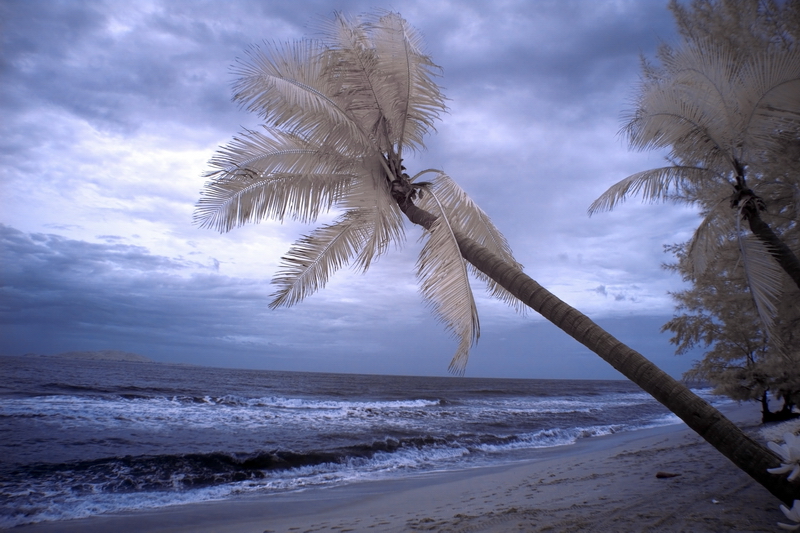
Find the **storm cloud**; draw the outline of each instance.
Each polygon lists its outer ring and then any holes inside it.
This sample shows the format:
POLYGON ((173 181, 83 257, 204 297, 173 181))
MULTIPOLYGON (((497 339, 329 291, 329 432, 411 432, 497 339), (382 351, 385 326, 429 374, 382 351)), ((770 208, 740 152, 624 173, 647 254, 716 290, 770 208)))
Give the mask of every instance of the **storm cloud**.
MULTIPOLYGON (((13 0, 0 4, 0 111, 0 171, 2 178, 2 354, 112 348, 133 351, 162 360, 276 369, 443 374, 455 345, 419 299, 413 270, 419 230, 409 225, 407 247, 389 252, 367 274, 344 270, 324 290, 291 309, 269 310, 270 280, 289 245, 311 228, 295 223, 264 222, 221 235, 192 225, 192 213, 212 152, 243 128, 256 127, 259 121, 230 102, 231 65, 253 44, 318 36, 319 21, 336 10, 355 14, 395 6, 387 1, 222 1, 65 2, 13 0)), ((429 54, 440 67, 449 110, 427 141, 427 150, 406 161, 410 169, 437 167, 451 175, 493 218, 532 277, 630 342, 662 359, 673 350, 657 329, 673 312, 668 292, 682 287, 680 279, 662 269, 664 245, 687 240, 698 218, 692 210, 675 205, 651 206, 632 201, 613 212, 587 217, 587 205, 611 184, 632 173, 659 164, 663 154, 630 152, 617 132, 638 82, 641 54, 652 57, 659 42, 675 40, 674 24, 664 2, 570 0, 566 1, 436 2, 404 2, 400 12, 424 35, 429 54)), ((532 313, 524 317, 486 298, 477 285, 483 334, 466 375, 574 377, 574 365, 553 363, 553 350, 585 357, 585 350, 532 313)), ((617 375, 594 356, 581 377, 617 375)), ((691 360, 670 361, 670 372, 679 373, 691 360)))

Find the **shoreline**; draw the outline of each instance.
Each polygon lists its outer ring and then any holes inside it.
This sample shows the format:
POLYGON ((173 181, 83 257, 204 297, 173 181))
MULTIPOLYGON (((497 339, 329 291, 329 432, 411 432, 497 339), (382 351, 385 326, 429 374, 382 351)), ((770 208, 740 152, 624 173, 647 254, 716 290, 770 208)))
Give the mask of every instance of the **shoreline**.
MULTIPOLYGON (((696 531, 776 531, 776 522, 785 519, 778 508, 780 502, 682 424, 583 439, 572 445, 536 450, 523 462, 455 471, 437 472, 389 480, 369 481, 340 486, 268 495, 249 495, 229 500, 205 502, 56 522, 41 522, 10 529, 20 533, 86 532, 207 533, 275 533, 327 531, 459 531, 492 532, 521 531, 696 531), (680 474, 669 478, 656 478, 657 471, 680 474)), ((760 420, 757 405, 728 405, 721 410, 742 428, 754 428, 760 420)))

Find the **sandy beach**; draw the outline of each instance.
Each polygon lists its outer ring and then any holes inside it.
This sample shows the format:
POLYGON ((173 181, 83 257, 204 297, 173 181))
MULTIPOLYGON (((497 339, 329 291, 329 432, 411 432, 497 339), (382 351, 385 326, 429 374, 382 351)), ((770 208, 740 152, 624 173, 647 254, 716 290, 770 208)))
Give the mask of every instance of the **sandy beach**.
MULTIPOLYGON (((777 531, 776 522, 786 520, 778 508, 780 502, 682 424, 582 440, 576 445, 541 450, 530 460, 512 465, 433 474, 391 481, 369 482, 332 488, 171 507, 153 511, 111 515, 77 520, 36 524, 13 529, 20 533, 114 532, 161 533, 259 533, 376 531, 385 532, 418 531, 464 532, 571 531, 626 532, 637 531, 682 532, 777 531), (659 472, 678 474, 673 477, 656 477, 659 472)), ((757 405, 749 404, 723 409, 739 426, 755 431, 759 420, 757 405)))

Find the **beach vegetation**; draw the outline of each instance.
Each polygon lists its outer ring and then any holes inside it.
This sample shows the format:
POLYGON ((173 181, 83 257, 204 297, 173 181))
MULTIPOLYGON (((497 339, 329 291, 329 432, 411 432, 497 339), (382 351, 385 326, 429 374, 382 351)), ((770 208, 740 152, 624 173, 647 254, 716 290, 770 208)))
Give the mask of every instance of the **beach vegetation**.
POLYGON ((235 100, 263 119, 263 130, 242 132, 215 154, 195 215, 198 225, 224 231, 265 219, 315 222, 320 214, 332 211, 337 218, 300 238, 288 252, 274 281, 277 289, 271 306, 293 305, 323 287, 334 272, 350 263, 363 271, 390 248, 403 242, 406 219, 421 227, 424 243, 416 268, 422 295, 458 342, 449 368, 456 374, 463 374, 471 346, 479 339, 478 314, 469 283, 470 272, 486 282, 491 294, 507 302, 529 307, 573 337, 658 400, 738 466, 787 504, 800 496, 800 487, 765 471, 780 465, 779 458, 747 435, 703 399, 528 276, 514 258, 503 236, 486 215, 447 174, 437 169, 406 170, 403 156, 424 146, 424 138, 445 108, 445 99, 435 79, 440 70, 424 52, 419 34, 397 13, 383 12, 354 19, 338 13, 323 29, 323 38, 282 45, 268 43, 252 49, 236 66, 235 100))
POLYGON ((630 196, 639 194, 645 202, 675 201, 699 207, 702 219, 687 246, 684 260, 697 277, 712 267, 722 245, 734 234, 747 286, 767 334, 773 334, 778 304, 783 294, 784 275, 800 289, 800 267, 794 242, 787 233, 797 232, 796 200, 800 191, 800 177, 795 168, 800 149, 800 13, 797 2, 717 0, 697 0, 686 6, 674 0, 670 4, 683 39, 678 46, 661 45, 655 63, 644 59, 640 86, 622 131, 633 150, 661 150, 667 155, 664 166, 635 173, 610 187, 589 208, 590 214, 612 209, 630 196))
POLYGON ((676 315, 663 328, 673 332, 679 355, 699 346, 707 351, 684 378, 712 383, 717 392, 738 400, 761 401, 764 422, 794 417, 793 407, 800 401, 800 293, 793 265, 800 242, 797 201, 800 196, 800 52, 800 10, 796 3, 767 1, 697 0, 685 5, 674 0, 670 4, 683 40, 678 47, 662 45, 655 65, 643 59, 643 75, 635 103, 623 130, 634 149, 666 149, 668 166, 638 173, 616 184, 593 204, 592 211, 613 207, 629 195, 640 192, 646 200, 669 200, 698 207, 702 220, 690 241, 667 248, 678 260, 667 268, 680 274, 693 288, 675 293, 676 315), (769 396, 783 401, 783 407, 775 414, 769 408, 769 396))
POLYGON ((773 335, 769 336, 763 326, 748 287, 735 236, 729 235, 715 256, 713 266, 703 273, 694 276, 685 251, 689 243, 667 247, 677 260, 665 268, 678 272, 691 287, 671 294, 676 302, 675 316, 663 326, 662 331, 673 332, 671 342, 676 345, 676 354, 684 354, 696 348, 704 349, 705 353, 683 377, 690 382, 703 382, 711 384, 717 394, 725 395, 737 401, 756 401, 761 403, 762 422, 775 422, 800 416, 793 410, 800 402, 800 352, 796 347, 800 332, 800 292, 788 279, 784 279, 784 296, 778 303, 773 335), (782 401, 779 410, 773 411, 770 406, 770 398, 782 401))

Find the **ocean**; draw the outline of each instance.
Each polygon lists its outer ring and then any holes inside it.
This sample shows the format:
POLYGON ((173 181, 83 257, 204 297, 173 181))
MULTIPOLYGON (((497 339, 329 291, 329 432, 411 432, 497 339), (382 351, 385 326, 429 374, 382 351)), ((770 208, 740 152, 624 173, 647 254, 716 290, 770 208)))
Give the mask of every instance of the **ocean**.
MULTIPOLYGON (((166 364, 76 360, 48 357, 0 357, 0 528, 44 521, 57 521, 102 514, 230 498, 253 493, 265 494, 528 460, 537 448, 573 445, 577 440, 681 422, 653 399, 628 381, 550 380, 388 376, 265 371, 166 364)), ((712 396, 709 390, 695 390, 718 406, 727 400, 712 396)))

